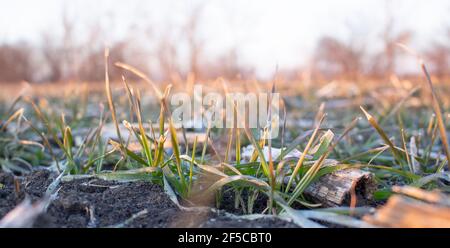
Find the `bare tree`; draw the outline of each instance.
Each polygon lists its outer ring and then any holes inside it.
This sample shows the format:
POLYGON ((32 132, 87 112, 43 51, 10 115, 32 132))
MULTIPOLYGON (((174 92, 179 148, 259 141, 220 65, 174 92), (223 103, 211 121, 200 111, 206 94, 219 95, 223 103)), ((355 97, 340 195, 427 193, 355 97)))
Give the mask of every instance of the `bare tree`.
POLYGON ((412 32, 408 30, 396 31, 397 26, 395 18, 393 14, 391 3, 390 1, 386 1, 386 23, 383 30, 381 35, 383 44, 383 50, 379 54, 375 55, 375 58, 373 59, 374 63, 371 70, 372 75, 380 77, 386 77, 388 78, 392 75, 396 73, 397 67, 397 62, 399 54, 398 43, 407 44, 412 37, 412 32))
POLYGON ((25 43, 21 42, 13 45, 4 44, 0 46, 0 81, 5 82, 15 82, 24 80, 27 81, 33 81, 34 69, 33 61, 32 48, 25 43))
POLYGON ((63 71, 64 57, 60 55, 63 53, 62 48, 56 44, 52 35, 46 33, 42 35, 42 43, 41 50, 44 58, 44 62, 48 68, 49 71, 46 80, 53 82, 59 81, 63 78, 64 69, 63 71))
POLYGON ((449 73, 450 67, 450 27, 447 32, 447 36, 444 42, 434 42, 434 45, 429 48, 425 53, 426 57, 430 63, 434 74, 438 77, 442 79, 446 77, 450 76, 450 71, 449 73))
MULTIPOLYGON (((79 79, 85 81, 96 82, 104 80, 104 51, 103 47, 99 47, 98 49, 91 51, 84 58, 82 62, 78 71, 79 79)), ((111 80, 120 80, 123 73, 127 73, 113 65, 118 61, 124 62, 126 59, 127 43, 124 41, 116 43, 110 47, 109 70, 109 76, 111 80)), ((127 75, 127 78, 136 78, 132 75, 127 75)))
POLYGON ((156 50, 158 62, 160 66, 161 72, 160 72, 163 79, 167 80, 172 78, 172 76, 180 74, 180 69, 177 62, 178 56, 178 50, 176 44, 167 36, 163 36, 160 40, 157 47, 157 52, 156 50))
POLYGON ((426 52, 426 56, 430 63, 434 74, 439 78, 443 78, 449 75, 450 61, 450 47, 440 44, 435 44, 432 49, 426 52))
POLYGON ((189 73, 191 73, 197 78, 201 78, 200 64, 200 58, 202 55, 202 48, 203 44, 198 37, 198 30, 201 16, 203 9, 205 5, 196 5, 189 14, 185 30, 188 45, 190 62, 189 65, 189 73))
POLYGON ((66 9, 63 9, 62 19, 61 17, 62 36, 58 37, 54 32, 46 32, 42 34, 42 46, 41 48, 45 63, 47 64, 49 71, 48 80, 53 82, 70 79, 74 79, 77 71, 75 61, 77 56, 79 56, 79 51, 76 46, 74 31, 75 23, 73 19, 69 18, 66 9))
POLYGON ((358 47, 352 44, 346 44, 332 37, 326 36, 319 40, 314 56, 313 63, 316 73, 318 73, 330 77, 335 77, 339 76, 352 79, 356 79, 363 70, 363 59, 365 52, 363 47, 358 47))

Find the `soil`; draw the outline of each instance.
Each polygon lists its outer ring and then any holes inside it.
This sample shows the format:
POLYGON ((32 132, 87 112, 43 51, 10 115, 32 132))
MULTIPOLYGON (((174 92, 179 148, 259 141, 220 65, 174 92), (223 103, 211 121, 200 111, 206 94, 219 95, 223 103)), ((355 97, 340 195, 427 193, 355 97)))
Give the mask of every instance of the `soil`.
POLYGON ((12 175, 6 174, 0 174, 0 216, 3 216, 15 207, 19 201, 20 202, 17 198, 14 188, 14 178, 12 175))
MULTIPOLYGON (((50 204, 46 212, 42 214, 35 220, 34 227, 62 227, 73 228, 96 227, 202 227, 207 228, 220 227, 233 228, 238 227, 242 228, 273 227, 297 227, 296 224, 278 219, 268 218, 253 220, 239 220, 229 217, 225 211, 213 211, 209 210, 201 211, 181 211, 167 196, 161 186, 147 182, 136 182, 122 183, 111 181, 105 181, 97 179, 79 179, 68 182, 61 182, 57 197, 50 204)), ((46 170, 36 171, 25 177, 16 177, 10 174, 0 173, 0 219, 21 202, 27 195, 33 202, 44 196, 46 189, 55 178, 53 174, 46 170)), ((227 202, 232 202, 234 206, 234 200, 225 200, 225 209, 232 210, 227 202)))
POLYGON ((251 213, 248 210, 248 200, 250 195, 253 194, 253 191, 249 192, 249 191, 245 189, 240 192, 240 196, 243 197, 236 208, 236 195, 235 190, 229 187, 224 187, 222 198, 219 207, 224 210, 232 213, 240 215, 244 214, 259 213, 263 212, 267 206, 268 198, 264 193, 258 193, 256 199, 254 200, 254 204, 251 213))
POLYGON ((17 205, 24 200, 25 196, 27 196, 33 201, 37 200, 44 196, 44 194, 48 186, 54 180, 49 171, 40 170, 42 171, 37 171, 31 174, 26 177, 17 177, 11 174, 7 173, 0 173, 0 219, 5 215, 17 205))

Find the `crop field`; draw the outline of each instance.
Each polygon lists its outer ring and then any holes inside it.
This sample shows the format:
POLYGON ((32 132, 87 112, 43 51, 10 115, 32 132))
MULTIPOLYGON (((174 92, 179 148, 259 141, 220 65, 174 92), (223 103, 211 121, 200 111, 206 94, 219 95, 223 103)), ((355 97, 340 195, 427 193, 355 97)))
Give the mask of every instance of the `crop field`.
MULTIPOLYGON (((63 77, 37 82, 0 77, 0 115, 0 227, 75 228, 169 228, 173 227, 232 228, 299 228, 450 227, 450 144, 450 90, 449 67, 440 74, 434 61, 409 47, 405 40, 399 39, 388 43, 397 53, 406 54, 416 73, 404 74, 386 71, 380 75, 364 73, 362 68, 352 66, 338 74, 315 72, 312 76, 304 72, 292 77, 280 68, 268 79, 232 75, 216 70, 214 76, 205 76, 211 69, 191 66, 189 73, 174 73, 158 81, 134 58, 118 56, 120 47, 101 48, 91 60, 84 61, 80 70, 88 70, 94 76, 63 77)), ((353 58, 351 54, 335 52, 349 47, 331 47, 326 58, 344 65, 353 58), (344 60, 332 59, 342 55, 344 60)), ((9 75, 11 65, 0 57, 0 74, 9 75)))
MULTIPOLYGON (((414 82, 408 80, 382 83, 368 81, 362 88, 350 82, 339 82, 339 91, 334 90, 336 81, 309 88, 301 88, 301 82, 235 82, 222 79, 204 84, 224 90, 245 90, 240 85, 253 84, 251 91, 280 92, 282 104, 280 136, 270 141, 261 137, 268 130, 252 128, 175 128, 166 100, 177 91, 189 92, 189 83, 176 85, 157 85, 145 77, 135 82, 108 82, 91 87, 86 84, 69 85, 62 93, 58 85, 22 85, 22 92, 12 86, 7 95, 17 95, 12 99, 3 99, 1 143, 2 226, 31 225, 39 227, 231 227, 235 226, 262 227, 349 227, 438 225, 447 212, 449 187, 447 134, 448 130, 448 88, 443 84, 433 84, 432 79, 414 82), (395 215, 395 211, 411 211, 415 219, 395 215), (444 210, 435 212, 435 222, 431 222, 427 213, 435 208, 444 210), (415 205, 425 207, 416 213, 415 205)), ((121 66, 137 73, 135 68, 121 66)))

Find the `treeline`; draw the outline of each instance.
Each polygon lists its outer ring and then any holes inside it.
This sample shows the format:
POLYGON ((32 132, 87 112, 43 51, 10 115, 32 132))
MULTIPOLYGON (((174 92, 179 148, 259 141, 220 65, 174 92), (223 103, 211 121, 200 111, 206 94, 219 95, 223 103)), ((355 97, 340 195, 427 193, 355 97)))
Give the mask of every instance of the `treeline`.
POLYGON ((334 78, 356 80, 363 77, 378 78, 388 78, 394 74, 411 74, 405 67, 405 59, 420 59, 414 57, 418 56, 425 61, 430 68, 433 76, 443 79, 447 79, 450 75, 450 28, 442 41, 435 41, 422 51, 406 51, 401 45, 408 45, 413 36, 412 32, 407 31, 396 34, 391 33, 387 33, 381 41, 382 47, 379 51, 374 53, 367 47, 367 43, 361 43, 343 42, 330 36, 324 37, 318 42, 315 53, 311 62, 309 70, 314 78, 321 78, 330 79, 334 78))
MULTIPOLYGON (((111 80, 120 80, 124 72, 113 65, 117 61, 125 62, 138 68, 149 75, 155 80, 179 80, 194 76, 198 79, 205 79, 221 77, 230 78, 237 78, 243 75, 253 75, 253 68, 240 64, 237 49, 231 48, 215 58, 211 58, 204 49, 206 41, 199 35, 200 31, 201 14, 204 9, 204 5, 193 6, 183 24, 176 26, 158 27, 165 32, 155 35, 154 26, 145 23, 133 24, 121 38, 111 38, 116 31, 113 26, 115 19, 107 25, 100 23, 88 23, 84 29, 79 28, 86 23, 78 22, 76 16, 70 18, 64 10, 58 30, 52 30, 42 33, 38 42, 29 43, 25 42, 7 43, 0 44, 0 82, 14 82, 18 81, 41 82, 81 81, 95 82, 104 80, 104 50, 106 46, 110 49, 109 72, 111 80)), ((126 75, 130 78, 134 75, 126 75)))
MULTIPOLYGON (((113 62, 122 61, 135 66, 152 76, 156 80, 175 80, 185 78, 189 75, 193 75, 198 79, 212 79, 220 76, 231 79, 242 78, 253 78, 255 71, 251 66, 242 64, 240 60, 238 46, 226 51, 220 56, 213 58, 204 51, 206 40, 199 37, 200 13, 203 9, 199 8, 193 11, 191 16, 178 31, 177 35, 161 35, 156 38, 149 35, 140 38, 146 42, 141 42, 136 39, 136 33, 143 34, 145 30, 130 28, 130 32, 124 37, 109 44, 110 52, 110 77, 114 80, 120 80, 123 71, 119 70, 112 65, 113 62)), ((91 26, 89 32, 81 37, 75 27, 76 21, 63 18, 61 28, 61 34, 43 33, 40 42, 31 44, 26 42, 4 43, 0 45, 0 82, 14 82, 23 80, 31 82, 85 81, 94 82, 104 80, 104 35, 106 31, 95 25, 91 26)), ((352 37, 344 41, 331 36, 326 36, 319 40, 313 53, 307 64, 288 71, 279 69, 287 77, 296 77, 307 74, 310 78, 318 80, 342 79, 355 80, 365 77, 378 78, 387 78, 402 69, 401 57, 404 53, 397 44, 408 44, 415 34, 410 31, 394 32, 393 23, 389 21, 377 41, 362 40, 352 37), (380 43, 382 48, 375 52, 368 46, 372 43, 380 43)), ((440 41, 435 41, 424 51, 418 51, 426 60, 434 76, 442 78, 450 77, 450 28, 447 34, 440 34, 440 41)))

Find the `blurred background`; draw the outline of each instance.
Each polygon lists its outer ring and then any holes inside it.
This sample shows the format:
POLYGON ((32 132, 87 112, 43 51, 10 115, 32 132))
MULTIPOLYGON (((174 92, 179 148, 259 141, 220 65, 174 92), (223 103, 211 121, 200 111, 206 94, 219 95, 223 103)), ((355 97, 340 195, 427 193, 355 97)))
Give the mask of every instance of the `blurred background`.
MULTIPOLYGON (((304 1, 286 0, 163 0, 100 0, 94 1, 42 0, 38 1, 20 0, 11 1, 1 0, 0 19, 0 83, 24 81, 33 82, 101 82, 104 77, 103 49, 108 46, 111 51, 111 62, 122 61, 141 69, 156 81, 165 82, 185 78, 189 75, 195 75, 196 80, 209 80, 220 76, 231 79, 249 79, 270 80, 276 72, 288 79, 306 78, 316 80, 344 79, 356 81, 361 78, 385 79, 394 74, 409 77, 417 76, 420 72, 415 58, 398 47, 397 43, 405 44, 418 53, 425 59, 435 77, 442 79, 449 77, 450 55, 450 2, 446 0, 343 0, 339 1, 327 0, 304 1)), ((113 67, 110 73, 113 80, 120 80, 121 72, 113 67)))

